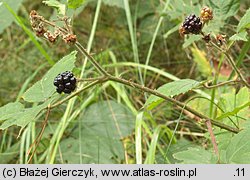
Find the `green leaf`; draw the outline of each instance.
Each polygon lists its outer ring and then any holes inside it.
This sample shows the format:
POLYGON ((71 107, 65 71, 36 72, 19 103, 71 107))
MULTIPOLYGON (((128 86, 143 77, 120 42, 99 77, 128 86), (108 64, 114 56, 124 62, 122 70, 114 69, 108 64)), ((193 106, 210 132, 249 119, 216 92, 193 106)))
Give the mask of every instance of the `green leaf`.
MULTIPOLYGON (((235 96, 235 92, 231 92, 224 94, 222 94, 218 105, 223 109, 224 113, 220 114, 219 115, 216 119, 221 119, 225 118, 229 116, 233 116, 237 114, 239 116, 244 117, 242 118, 247 118, 249 114, 249 111, 247 107, 249 106, 250 98, 250 93, 248 89, 249 88, 243 87, 235 96)), ((233 117, 232 118, 233 120, 237 120, 233 117)))
POLYGON ((216 119, 220 120, 229 116, 231 116, 235 115, 241 110, 245 108, 250 106, 250 102, 247 103, 241 106, 236 107, 235 109, 229 112, 224 113, 218 117, 216 119))
MULTIPOLYGON (((169 160, 171 165, 172 164, 179 163, 182 161, 175 159, 173 155, 179 152, 182 152, 188 150, 190 148, 197 148, 195 147, 199 148, 198 145, 191 141, 187 140, 183 137, 179 139, 177 139, 179 140, 174 143, 170 145, 169 150, 167 145, 166 149, 164 151, 165 153, 167 149, 168 150, 167 153, 167 157, 169 160)), ((160 161, 164 160, 164 156, 160 155, 157 156, 161 158, 161 160, 156 162, 161 163, 165 163, 167 162, 162 162, 160 161)))
POLYGON ((170 16, 171 19, 178 19, 184 15, 188 15, 192 13, 194 13, 198 15, 201 8, 200 4, 198 0, 188 1, 190 0, 171 0, 170 3, 171 3, 170 7, 172 8, 168 8, 166 12, 167 15, 170 16))
POLYGON ((180 152, 176 153, 172 156, 178 160, 180 160, 185 164, 213 164, 217 163, 217 158, 214 153, 207 150, 203 149, 199 147, 195 148, 190 148, 187 150, 180 152))
POLYGON ((104 4, 111 6, 115 6, 120 8, 124 8, 124 4, 123 0, 102 0, 104 4))
POLYGON ((53 85, 53 81, 56 76, 60 73, 69 70, 67 71, 71 71, 75 66, 74 64, 76 59, 76 51, 73 51, 68 55, 64 57, 53 66, 40 81, 36 82, 33 86, 26 91, 22 97, 25 101, 30 102, 41 102, 46 100, 50 97, 52 96, 52 95, 55 91, 55 86, 53 85))
POLYGON ((43 1, 43 3, 51 7, 53 7, 57 9, 59 14, 62 15, 66 15, 66 5, 59 2, 60 1, 54 0, 46 0, 48 1, 43 1))
POLYGON ((227 19, 227 18, 232 16, 236 14, 239 9, 240 5, 240 0, 215 0, 217 1, 211 0, 207 0, 208 6, 213 9, 214 18, 215 20, 219 20, 223 21, 227 19))
POLYGON ((23 104, 22 104, 18 102, 13 102, 15 103, 9 103, 4 106, 0 108, 0 121, 4 121, 4 120, 8 119, 18 112, 19 112, 24 109, 24 108, 23 104))
POLYGON ((79 119, 79 124, 77 124, 76 129, 72 134, 73 137, 68 139, 63 140, 60 144, 61 151, 63 159, 69 163, 80 163, 80 158, 82 158, 82 163, 120 163, 124 161, 124 150, 121 139, 129 135, 133 132, 135 121, 135 117, 130 110, 126 107, 113 101, 105 101, 103 102, 95 103, 88 108, 86 112, 81 115, 79 119), (79 138, 79 133, 81 135, 79 138))
POLYGON ((239 32, 246 28, 249 28, 250 26, 250 7, 246 12, 245 14, 241 19, 237 27, 237 32, 239 32))
POLYGON ((0 127, 2 130, 6 129, 11 126, 15 125, 19 126, 23 128, 29 123, 35 120, 40 112, 45 108, 47 107, 49 103, 50 103, 55 99, 50 99, 50 100, 40 105, 32 107, 33 108, 27 108, 19 109, 19 111, 8 116, 8 119, 5 120, 0 127))
POLYGON ((250 143, 249 139, 250 135, 250 128, 247 129, 242 131, 236 135, 232 138, 226 152, 227 163, 232 163, 245 164, 249 164, 250 162, 250 143))
POLYGON ((234 34, 234 35, 230 37, 230 40, 233 41, 248 41, 247 37, 248 35, 249 34, 245 31, 242 31, 242 32, 234 34))
POLYGON ((22 0, 14 1, 16 0, 5 0, 2 2, 0 2, 1 3, 0 8, 0 35, 4 30, 4 29, 8 27, 15 19, 5 6, 3 6, 3 2, 4 2, 10 6, 16 14, 18 10, 22 3, 22 0))
POLYGON ((75 9, 79 8, 84 2, 85 4, 85 0, 68 0, 68 8, 75 9))
POLYGON ((193 97, 189 98, 193 100, 189 101, 188 99, 187 103, 188 101, 188 106, 205 115, 209 116, 209 106, 211 102, 209 99, 200 98, 196 98, 193 97))
POLYGON ((216 34, 220 32, 220 28, 224 27, 224 26, 226 23, 227 18, 228 18, 235 15, 239 9, 240 5, 240 0, 219 0, 213 1, 215 0, 206 0, 207 3, 206 3, 213 11, 213 20, 206 26, 203 29, 205 33, 210 33, 212 29, 212 31, 216 34))
MULTIPOLYGON (((158 88, 157 91, 167 96, 172 97, 176 95, 183 94, 181 93, 186 93, 186 92, 191 90, 194 88, 198 87, 200 84, 200 82, 190 79, 181 79, 183 80, 179 80, 168 83, 158 88)), ((154 95, 151 95, 146 102, 144 106, 147 106, 148 109, 152 109, 157 105, 163 101, 163 99, 154 95)))
MULTIPOLYGON (((234 135, 234 133, 227 131, 216 128, 215 130, 214 128, 214 133, 216 136, 216 143, 217 141, 220 157, 220 162, 221 164, 225 164, 227 163, 226 156, 226 151, 230 142, 234 135)), ((206 135, 208 139, 210 139, 210 135, 207 131, 206 135)))

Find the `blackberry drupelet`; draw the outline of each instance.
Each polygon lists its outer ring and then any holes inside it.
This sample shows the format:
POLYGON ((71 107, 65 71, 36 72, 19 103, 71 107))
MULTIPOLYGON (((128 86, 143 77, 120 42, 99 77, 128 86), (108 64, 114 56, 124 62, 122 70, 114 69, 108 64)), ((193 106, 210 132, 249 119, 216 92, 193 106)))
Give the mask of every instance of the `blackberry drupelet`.
POLYGON ((67 94, 71 94, 70 93, 75 90, 76 86, 76 79, 73 74, 72 72, 68 71, 61 73, 56 76, 54 80, 54 84, 56 87, 56 91, 61 94, 63 92, 67 94))
POLYGON ((199 17, 198 17, 194 14, 192 14, 186 17, 184 23, 183 21, 182 27, 184 31, 183 33, 186 34, 190 34, 188 33, 195 34, 199 34, 201 32, 202 28, 202 22, 201 22, 199 17))

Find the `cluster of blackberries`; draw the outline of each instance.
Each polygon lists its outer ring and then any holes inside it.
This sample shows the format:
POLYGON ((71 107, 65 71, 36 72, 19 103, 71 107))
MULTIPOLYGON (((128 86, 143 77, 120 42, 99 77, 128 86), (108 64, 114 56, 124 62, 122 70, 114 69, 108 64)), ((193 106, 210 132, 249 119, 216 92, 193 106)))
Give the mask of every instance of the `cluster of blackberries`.
POLYGON ((184 30, 184 34, 190 34, 188 33, 195 34, 199 34, 201 32, 202 28, 202 22, 201 22, 199 17, 198 17, 194 14, 192 14, 186 17, 184 22, 183 22, 182 26, 184 30))
POLYGON ((54 85, 57 87, 56 90, 58 93, 62 93, 63 92, 69 94, 73 91, 75 90, 76 86, 76 79, 73 74, 72 72, 68 71, 61 73, 56 76, 54 80, 54 85))

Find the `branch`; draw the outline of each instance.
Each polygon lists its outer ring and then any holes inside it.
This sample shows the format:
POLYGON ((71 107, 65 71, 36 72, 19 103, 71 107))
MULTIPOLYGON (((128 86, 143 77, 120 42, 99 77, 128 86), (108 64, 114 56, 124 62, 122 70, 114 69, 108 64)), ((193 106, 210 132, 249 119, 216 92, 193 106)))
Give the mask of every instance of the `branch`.
POLYGON ((94 57, 89 54, 81 44, 77 41, 75 44, 76 48, 84 55, 89 59, 94 66, 102 75, 106 76, 110 76, 110 74, 101 67, 94 58, 94 57))
POLYGON ((30 164, 33 157, 37 149, 38 145, 42 138, 42 136, 44 132, 46 126, 48 122, 49 115, 51 110, 51 106, 49 105, 48 104, 47 111, 43 124, 42 128, 37 137, 31 145, 27 153, 27 155, 29 155, 34 145, 35 147, 30 157, 27 162, 29 164, 30 164))
POLYGON ((209 86, 208 83, 209 82, 205 82, 204 84, 202 84, 205 88, 210 89, 216 88, 229 84, 244 83, 242 81, 236 80, 232 80, 224 82, 218 84, 209 86))
POLYGON ((185 106, 185 104, 179 101, 169 97, 157 91, 141 85, 124 79, 112 76, 111 76, 107 79, 109 80, 117 82, 131 87, 136 88, 142 91, 147 92, 161 98, 173 103, 182 108, 183 108, 188 111, 202 119, 206 119, 211 121, 212 124, 223 129, 225 129, 232 132, 237 133, 239 132, 239 129, 235 128, 232 127, 210 118, 205 115, 204 115, 199 112, 188 106, 185 106))
POLYGON ((216 49, 220 51, 226 56, 229 63, 236 72, 240 78, 241 80, 244 84, 245 85, 250 89, 250 86, 240 71, 237 67, 234 61, 230 55, 229 56, 228 52, 222 49, 214 43, 210 41, 210 45, 211 45, 216 48, 216 49))
MULTIPOLYGON (((77 41, 73 41, 75 46, 80 52, 82 54, 86 56, 97 70, 99 71, 99 73, 103 75, 103 78, 94 81, 87 86, 74 93, 73 93, 66 98, 50 106, 51 109, 58 106, 87 89, 97 84, 102 83, 108 81, 108 80, 117 82, 126 85, 157 96, 175 104, 180 107, 181 107, 195 115, 200 118, 203 119, 209 120, 214 125, 232 132, 237 133, 239 132, 239 129, 234 128, 222 123, 212 119, 202 114, 181 102, 167 96, 157 91, 133 82, 117 77, 111 75, 104 69, 101 66, 90 53, 88 53, 82 45, 77 41)), ((31 12, 31 17, 33 21, 37 21, 37 19, 48 25, 58 29, 62 33, 68 35, 72 33, 68 30, 60 27, 58 26, 54 23, 46 20, 41 16, 37 15, 36 11, 34 16, 31 12), (36 19, 33 18, 38 18, 36 19)), ((244 78, 236 68, 236 72, 241 76, 243 82, 247 84, 244 78)), ((225 54, 228 56, 227 52, 225 54)))

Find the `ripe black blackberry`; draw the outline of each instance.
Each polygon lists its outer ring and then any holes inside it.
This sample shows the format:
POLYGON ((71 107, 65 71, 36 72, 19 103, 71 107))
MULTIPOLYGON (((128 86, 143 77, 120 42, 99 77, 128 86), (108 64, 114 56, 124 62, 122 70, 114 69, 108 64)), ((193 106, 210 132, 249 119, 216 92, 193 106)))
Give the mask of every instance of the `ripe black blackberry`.
POLYGON ((199 34, 201 32, 202 28, 202 22, 201 22, 199 17, 198 17, 194 14, 192 14, 188 16, 185 19, 185 20, 182 25, 184 35, 185 34, 190 34, 188 33, 195 34, 199 34))
POLYGON ((68 71, 61 73, 56 76, 54 80, 54 83, 53 83, 56 87, 56 91, 61 94, 63 92, 69 94, 73 91, 75 90, 76 86, 76 78, 74 76, 72 72, 68 71))

